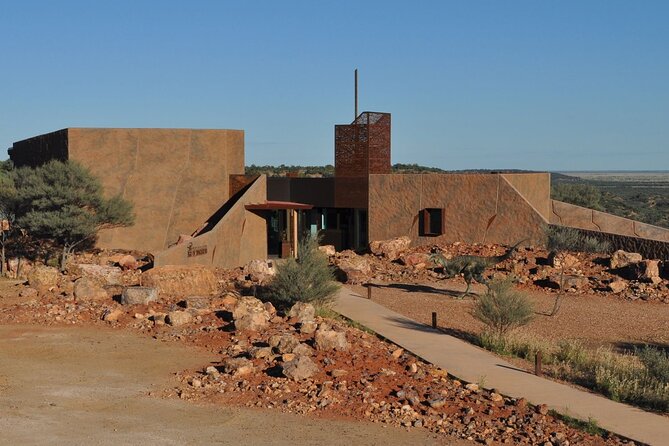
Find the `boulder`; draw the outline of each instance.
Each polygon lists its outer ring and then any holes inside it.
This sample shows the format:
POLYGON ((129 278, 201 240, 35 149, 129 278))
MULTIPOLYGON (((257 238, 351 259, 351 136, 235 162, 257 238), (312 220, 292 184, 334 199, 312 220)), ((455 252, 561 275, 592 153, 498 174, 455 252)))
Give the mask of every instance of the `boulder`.
POLYGON ((188 309, 199 310, 203 310, 209 308, 211 300, 211 298, 203 296, 189 296, 180 302, 180 305, 188 309))
POLYGON ((371 274, 371 267, 369 262, 364 256, 359 256, 351 251, 346 256, 339 259, 338 266, 340 270, 344 273, 346 282, 352 284, 366 282, 371 274))
POLYGON ((308 303, 304 302, 296 302, 291 308, 288 314, 289 317, 296 319, 298 323, 304 323, 309 321, 313 321, 315 317, 315 310, 314 306, 308 303))
POLYGON ((264 302, 263 305, 265 309, 268 313, 271 317, 272 316, 276 315, 276 310, 272 303, 268 302, 264 302))
POLYGON ((74 286, 73 293, 75 298, 82 301, 96 301, 105 300, 109 298, 107 291, 99 285, 99 282, 86 277, 81 277, 74 282, 74 286))
POLYGON ((627 289, 628 285, 627 281, 621 280, 614 280, 608 284, 608 290, 614 293, 619 293, 627 289))
POLYGON ((165 319, 166 323, 172 326, 180 326, 188 324, 192 322, 193 318, 192 314, 190 312, 177 310, 178 311, 172 311, 168 313, 165 319))
POLYGON ((643 260, 633 265, 629 265, 632 269, 634 278, 640 281, 652 283, 656 284, 661 282, 662 280, 660 276, 659 261, 657 260, 643 260))
POLYGON ((305 343, 300 343, 292 349, 292 353, 293 353, 298 356, 313 356, 315 352, 313 348, 307 344, 305 343))
POLYGON ((336 249, 334 245, 323 245, 318 247, 319 250, 329 257, 335 256, 336 254, 336 249))
POLYGON ((95 281, 101 286, 112 285, 120 285, 122 282, 122 273, 120 268, 112 266, 107 266, 92 264, 72 264, 67 267, 69 274, 77 275, 95 281))
POLYGON ((102 319, 107 322, 113 322, 118 320, 120 316, 124 315, 124 311, 118 308, 111 310, 104 311, 106 312, 103 315, 102 319))
POLYGON ((238 296, 232 293, 228 293, 223 296, 222 296, 218 302, 223 307, 227 310, 230 311, 235 307, 238 301, 238 296))
POLYGON ((314 321, 306 321, 302 323, 301 322, 299 329, 300 333, 307 334, 311 334, 315 332, 318 326, 318 324, 314 321))
POLYGON ((418 269, 422 269, 428 267, 431 263, 429 258, 429 254, 425 253, 419 253, 408 253, 402 256, 401 259, 402 263, 406 266, 411 267, 418 269))
POLYGON ((28 282, 31 287, 39 289, 46 289, 57 286, 60 277, 60 273, 57 268, 39 265, 32 268, 28 274, 28 282))
POLYGON ((294 359, 285 363, 283 366, 283 375, 290 379, 297 381, 305 380, 310 378, 319 371, 318 367, 308 356, 299 356, 294 359))
POLYGON ((319 328, 315 334, 315 345, 318 350, 335 350, 344 351, 348 350, 350 346, 346 338, 345 333, 336 331, 326 328, 319 328))
POLYGON ((299 340, 294 336, 288 333, 281 335, 275 335, 269 338, 269 346, 275 348, 278 353, 283 354, 288 353, 292 353, 294 348, 300 344, 299 340))
POLYGON ((134 256, 130 255, 123 255, 117 262, 120 267, 124 270, 135 270, 138 268, 138 264, 137 260, 134 256))
POLYGON ((169 295, 173 296, 186 295, 209 295, 214 294, 218 291, 219 285, 213 269, 197 265, 169 265, 167 266, 155 267, 141 274, 141 284, 145 286, 156 288, 161 295, 169 295))
POLYGON ((621 250, 616 250, 612 255, 610 259, 610 266, 612 269, 616 269, 625 267, 631 264, 641 262, 643 258, 640 253, 632 253, 621 250))
POLYGON ((562 269, 562 268, 567 269, 572 268, 578 265, 580 261, 577 257, 569 253, 563 252, 551 252, 548 257, 549 265, 555 268, 562 269))
POLYGON ((580 289, 588 285, 589 279, 585 276, 565 274, 563 275, 557 274, 549 277, 547 285, 551 288, 560 289, 562 284, 562 289, 568 290, 569 289, 580 289))
POLYGON ((246 331, 244 330, 257 331, 262 330, 268 326, 271 316, 261 301, 255 298, 246 296, 240 298, 232 311, 234 323, 237 330, 246 331))
POLYGON ((136 286, 134 287, 130 287, 124 288, 121 297, 121 304, 126 305, 144 305, 150 302, 157 300, 158 296, 158 292, 156 288, 143 286, 136 286))
POLYGON ((271 358, 273 355, 272 348, 270 347, 252 347, 249 351, 249 355, 253 358, 258 359, 267 358, 271 358))
POLYGON ((273 262, 270 260, 263 260, 257 259, 251 261, 244 266, 243 270, 243 274, 249 277, 251 281, 261 283, 267 283, 276 273, 273 262))
POLYGON ((370 249, 373 254, 384 257, 391 261, 397 260, 405 251, 407 251, 411 244, 411 239, 407 236, 403 236, 392 240, 374 241, 370 242, 370 249))
POLYGON ((149 320, 153 321, 155 325, 165 325, 166 316, 168 316, 164 313, 154 313, 149 316, 149 320))
POLYGON ((225 372, 234 376, 243 376, 248 374, 254 371, 254 367, 253 363, 249 360, 245 358, 229 358, 223 363, 223 367, 225 372))

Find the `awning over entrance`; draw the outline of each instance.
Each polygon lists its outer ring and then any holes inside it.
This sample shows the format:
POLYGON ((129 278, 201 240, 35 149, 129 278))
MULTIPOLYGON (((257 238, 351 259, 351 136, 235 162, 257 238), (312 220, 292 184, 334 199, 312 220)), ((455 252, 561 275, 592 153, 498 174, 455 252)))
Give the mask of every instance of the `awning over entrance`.
POLYGON ((248 210, 309 210, 313 208, 313 206, 308 204, 292 202, 282 201, 267 201, 263 203, 256 203, 248 204, 244 207, 248 210))

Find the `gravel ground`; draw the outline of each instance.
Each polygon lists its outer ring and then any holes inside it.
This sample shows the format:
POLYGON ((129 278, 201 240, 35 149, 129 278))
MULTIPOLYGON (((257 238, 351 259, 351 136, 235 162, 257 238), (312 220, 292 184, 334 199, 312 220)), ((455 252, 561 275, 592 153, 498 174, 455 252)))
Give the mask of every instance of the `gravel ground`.
MULTIPOLYGON (((552 310, 555 294, 550 293, 528 292, 529 297, 535 302, 536 318, 521 330, 554 340, 567 339, 578 339, 590 346, 624 346, 631 343, 650 343, 660 345, 669 345, 669 306, 661 303, 623 300, 613 296, 574 294, 564 295, 560 311, 553 317, 540 314, 552 310)), ((439 326, 455 335, 467 338, 480 332, 482 325, 470 315, 474 300, 470 297, 463 299, 456 299, 444 289, 436 287, 459 289, 463 286, 457 279, 428 284, 405 284, 389 283, 373 285, 372 300, 408 317, 427 324, 431 324, 431 312, 437 312, 439 326)), ((358 285, 347 285, 357 293, 366 296, 366 287, 358 285)))

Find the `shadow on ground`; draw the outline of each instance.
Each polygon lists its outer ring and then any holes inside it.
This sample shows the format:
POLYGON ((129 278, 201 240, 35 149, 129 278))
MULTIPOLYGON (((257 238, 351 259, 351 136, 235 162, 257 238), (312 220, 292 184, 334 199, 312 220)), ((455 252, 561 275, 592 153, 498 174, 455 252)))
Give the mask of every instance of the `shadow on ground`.
POLYGON ((414 284, 393 283, 391 284, 379 284, 369 283, 364 286, 374 288, 389 288, 402 290, 409 293, 414 292, 437 294, 459 299, 463 300, 472 299, 477 294, 475 290, 470 290, 470 294, 463 298, 461 298, 463 291, 433 287, 428 285, 414 284))
POLYGON ((473 333, 453 328, 439 327, 435 329, 428 325, 400 317, 388 317, 386 319, 394 323, 395 325, 414 330, 425 332, 433 332, 437 331, 442 333, 465 341, 478 346, 478 337, 473 333))

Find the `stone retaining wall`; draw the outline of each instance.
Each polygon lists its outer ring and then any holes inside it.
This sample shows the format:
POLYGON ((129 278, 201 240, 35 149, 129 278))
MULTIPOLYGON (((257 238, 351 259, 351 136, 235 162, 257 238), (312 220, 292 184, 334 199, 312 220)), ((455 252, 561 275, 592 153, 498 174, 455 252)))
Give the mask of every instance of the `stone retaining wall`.
MULTIPOLYGON (((669 263, 669 243, 662 241, 602 232, 571 227, 584 235, 611 243, 612 250, 616 250, 621 249, 628 252, 635 252, 640 253, 645 259, 659 259, 669 263)), ((550 225, 556 227, 560 227, 560 225, 550 225)))

